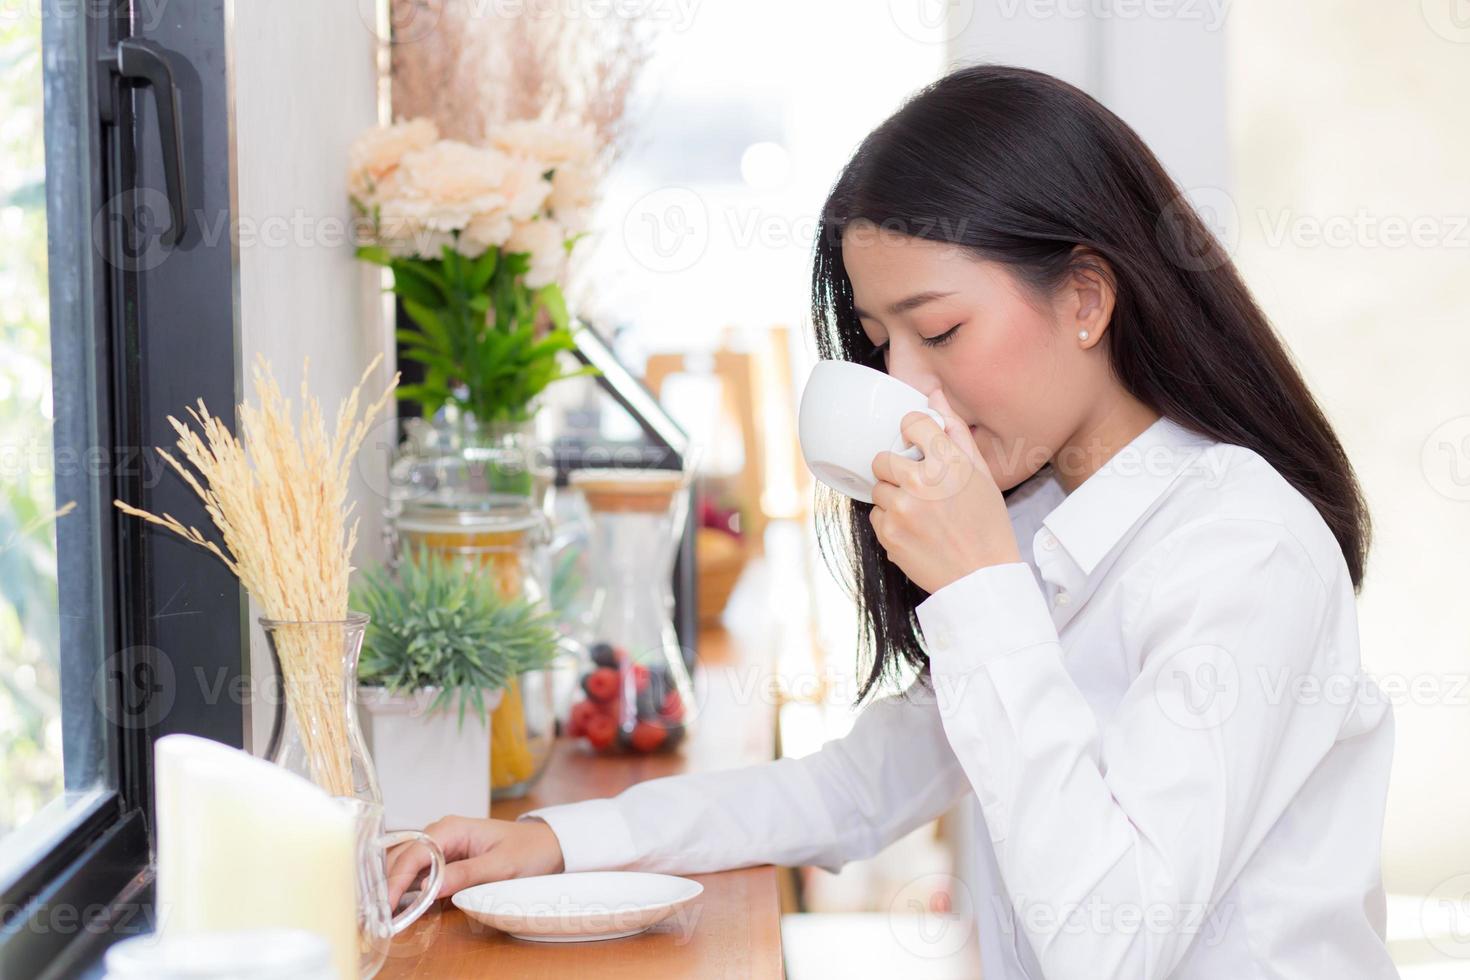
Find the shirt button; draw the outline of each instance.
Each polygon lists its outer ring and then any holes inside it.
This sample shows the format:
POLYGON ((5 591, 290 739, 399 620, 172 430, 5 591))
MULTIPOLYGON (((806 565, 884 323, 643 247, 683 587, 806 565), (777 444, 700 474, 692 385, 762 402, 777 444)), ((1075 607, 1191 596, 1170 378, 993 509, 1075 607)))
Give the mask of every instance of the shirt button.
POLYGON ((1069 604, 1071 600, 1070 595, 1064 590, 1058 592, 1054 599, 1054 603, 1058 606, 1065 606, 1069 604))
POLYGON ((1057 545, 1057 541, 1054 536, 1049 533, 1044 533, 1042 536, 1042 545, 1044 549, 1050 551, 1055 549, 1057 545))
POLYGON ((952 633, 947 629, 941 629, 936 638, 936 644, 939 650, 947 650, 951 647, 952 641, 952 633))

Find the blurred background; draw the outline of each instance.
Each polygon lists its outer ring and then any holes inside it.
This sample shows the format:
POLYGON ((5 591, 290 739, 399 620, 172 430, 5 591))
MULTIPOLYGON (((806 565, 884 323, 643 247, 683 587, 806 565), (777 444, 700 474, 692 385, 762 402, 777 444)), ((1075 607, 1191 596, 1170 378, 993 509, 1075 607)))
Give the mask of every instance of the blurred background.
MULTIPOLYGON (((610 174, 573 307, 610 337, 617 352, 702 447, 701 614, 741 642, 768 648, 777 679, 778 751, 800 757, 849 727, 854 686, 852 607, 813 549, 810 482, 795 447, 793 406, 815 353, 807 315, 811 242, 824 193, 859 140, 909 95, 953 65, 985 59, 1044 69, 1088 90, 1138 130, 1224 241, 1333 419, 1365 486, 1377 533, 1359 609, 1364 662, 1394 701, 1398 738, 1383 854, 1391 946, 1405 978, 1469 976, 1470 896, 1470 777, 1458 763, 1470 733, 1470 648, 1462 602, 1470 518, 1470 347, 1465 290, 1470 274, 1470 139, 1464 104, 1470 85, 1470 9, 1460 0, 1344 5, 1317 0, 947 0, 674 1, 649 5, 649 61, 629 111, 629 147, 610 174)), ((39 18, 0 11, 0 742, 0 837, 18 827, 62 790, 53 509, 50 385, 39 18)), ((831 956, 848 951, 843 976, 974 976, 973 940, 959 924, 953 943, 915 940, 925 914, 967 905, 965 820, 947 818, 837 875, 804 869, 793 883, 783 932, 791 977, 839 975, 831 956)), ((284 155, 248 138, 273 95, 268 87, 242 96, 242 209, 265 206, 284 155)), ((240 13, 241 71, 264 70, 284 7, 240 13)), ((360 269, 344 262, 324 268, 313 288, 363 294, 360 269)), ((341 130, 325 134, 338 168, 342 144, 383 105, 358 107, 341 130)), ((287 342, 283 327, 246 342, 264 349, 287 342)), ((335 97, 325 90, 291 95, 325 109, 335 97)), ((244 256, 261 271, 289 258, 244 256)))

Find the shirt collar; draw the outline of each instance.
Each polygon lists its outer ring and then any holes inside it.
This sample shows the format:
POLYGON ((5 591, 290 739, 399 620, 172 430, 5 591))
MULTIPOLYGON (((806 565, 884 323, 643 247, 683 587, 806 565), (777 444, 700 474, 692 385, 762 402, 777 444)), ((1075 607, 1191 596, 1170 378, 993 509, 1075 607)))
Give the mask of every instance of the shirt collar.
POLYGON ((1088 576, 1149 512, 1178 478, 1214 441, 1161 416, 1061 501, 1041 522, 1049 532, 1084 576, 1088 576))

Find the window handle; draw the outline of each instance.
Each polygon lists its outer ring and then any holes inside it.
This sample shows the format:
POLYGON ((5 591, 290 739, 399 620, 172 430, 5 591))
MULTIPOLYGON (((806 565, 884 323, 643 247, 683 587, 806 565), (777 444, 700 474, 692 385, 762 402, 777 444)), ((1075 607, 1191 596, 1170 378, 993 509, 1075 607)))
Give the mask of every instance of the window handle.
MULTIPOLYGON (((167 195, 170 211, 170 227, 161 237, 161 243, 171 247, 178 245, 186 229, 187 182, 184 161, 184 152, 179 93, 164 49, 156 43, 142 39, 124 39, 101 57, 104 65, 120 78, 141 82, 152 89, 156 106, 167 195)), ((110 106, 105 106, 104 118, 111 122, 110 106)))

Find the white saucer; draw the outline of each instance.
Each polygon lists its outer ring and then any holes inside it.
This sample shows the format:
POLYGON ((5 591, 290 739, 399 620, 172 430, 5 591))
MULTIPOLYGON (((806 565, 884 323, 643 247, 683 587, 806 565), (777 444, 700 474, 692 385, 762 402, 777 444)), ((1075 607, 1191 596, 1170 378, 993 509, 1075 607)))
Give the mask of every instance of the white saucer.
POLYGON ((578 872, 492 882, 464 889, 452 895, 452 903, 473 919, 524 940, 552 942, 574 942, 619 938, 638 934, 666 918, 702 893, 702 884, 682 877, 642 872, 578 872))

